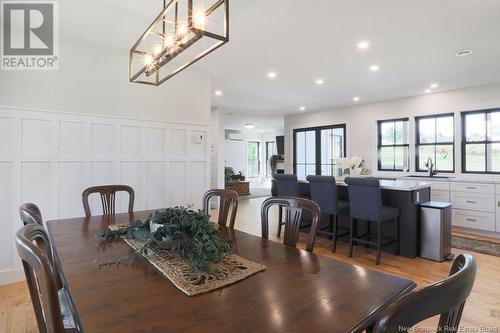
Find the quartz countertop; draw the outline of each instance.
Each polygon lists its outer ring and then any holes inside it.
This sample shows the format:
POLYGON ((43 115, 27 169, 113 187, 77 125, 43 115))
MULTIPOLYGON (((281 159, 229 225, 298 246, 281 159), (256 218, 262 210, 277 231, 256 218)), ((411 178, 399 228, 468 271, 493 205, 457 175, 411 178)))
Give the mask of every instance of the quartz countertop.
MULTIPOLYGON (((416 179, 416 180, 401 179, 395 180, 390 180, 380 179, 380 185, 382 189, 392 190, 407 191, 413 191, 423 189, 431 186, 431 183, 428 181, 424 181, 416 179)), ((337 185, 344 186, 348 185, 341 179, 337 180, 337 185)))
POLYGON ((454 182, 473 183, 496 184, 500 184, 500 179, 495 179, 489 178, 491 179, 480 177, 474 177, 464 176, 451 176, 447 178, 433 177, 428 177, 424 176, 420 177, 414 176, 411 177, 407 176, 400 177, 399 179, 406 180, 421 180, 439 182, 454 182))

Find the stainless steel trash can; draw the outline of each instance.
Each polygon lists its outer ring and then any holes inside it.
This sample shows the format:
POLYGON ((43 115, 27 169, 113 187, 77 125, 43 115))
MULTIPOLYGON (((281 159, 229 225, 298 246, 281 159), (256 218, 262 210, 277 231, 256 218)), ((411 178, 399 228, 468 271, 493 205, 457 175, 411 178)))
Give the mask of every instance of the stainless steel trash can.
POLYGON ((420 204, 420 257, 440 262, 446 260, 451 254, 451 203, 432 201, 428 201, 420 204))

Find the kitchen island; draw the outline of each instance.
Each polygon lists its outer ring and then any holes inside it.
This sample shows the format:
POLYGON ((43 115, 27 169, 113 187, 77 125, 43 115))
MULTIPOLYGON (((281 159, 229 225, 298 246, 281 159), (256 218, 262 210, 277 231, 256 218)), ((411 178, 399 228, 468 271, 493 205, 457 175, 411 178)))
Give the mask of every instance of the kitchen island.
MULTIPOLYGON (((399 223, 400 255, 413 258, 418 255, 419 247, 419 204, 430 200, 431 188, 431 183, 426 181, 400 179, 396 180, 380 179, 380 183, 382 191, 383 204, 385 205, 399 208, 400 212, 399 223)), ((337 181, 337 189, 340 200, 348 201, 348 195, 347 186, 342 178, 337 181)), ((393 237, 397 230, 395 225, 391 223, 386 223, 382 225, 382 235, 393 237)), ((306 197, 310 197, 309 184, 305 181, 299 181, 299 195, 306 197)), ((339 216, 339 226, 348 228, 349 224, 349 217, 339 216)), ((358 233, 364 233, 366 229, 366 222, 362 221, 358 221, 358 233)), ((385 251, 395 253, 396 249, 395 245, 385 247, 385 251)), ((329 221, 325 216, 322 220, 322 226, 328 225, 329 221)))

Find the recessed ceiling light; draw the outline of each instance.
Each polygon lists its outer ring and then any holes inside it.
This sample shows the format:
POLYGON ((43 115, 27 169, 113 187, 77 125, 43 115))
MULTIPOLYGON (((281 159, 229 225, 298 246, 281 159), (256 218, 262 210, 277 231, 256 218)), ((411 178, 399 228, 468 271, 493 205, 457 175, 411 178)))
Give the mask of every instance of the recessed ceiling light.
POLYGON ((301 111, 305 111, 306 109, 306 107, 304 106, 300 106, 299 110, 301 111))
POLYGON ((318 85, 323 85, 325 81, 324 80, 324 79, 319 78, 315 80, 315 83, 318 85))
POLYGON ((431 83, 430 86, 430 88, 434 89, 439 87, 439 84, 437 83, 431 83))
POLYGON ((370 71, 374 72, 379 71, 380 68, 379 65, 373 65, 371 66, 370 67, 370 71))
POLYGON ((250 123, 244 125, 246 129, 254 129, 255 127, 255 125, 250 123))
POLYGON ((426 89, 425 92, 426 93, 428 94, 432 92, 432 90, 430 89, 426 89))
POLYGON ((217 90, 213 93, 217 96, 220 96, 224 93, 220 90, 217 90))
POLYGON ((269 79, 273 79, 277 78, 277 73, 273 71, 272 71, 267 74, 267 75, 269 79))
POLYGON ((456 52, 456 56, 463 57, 463 56, 467 56, 471 54, 472 54, 472 50, 468 49, 463 49, 465 50, 460 50, 456 52))
POLYGON ((356 96, 354 97, 353 98, 354 103, 355 102, 359 102, 360 101, 360 97, 356 96))
POLYGON ((370 48, 370 42, 368 41, 361 41, 357 44, 357 48, 360 50, 365 50, 370 48))

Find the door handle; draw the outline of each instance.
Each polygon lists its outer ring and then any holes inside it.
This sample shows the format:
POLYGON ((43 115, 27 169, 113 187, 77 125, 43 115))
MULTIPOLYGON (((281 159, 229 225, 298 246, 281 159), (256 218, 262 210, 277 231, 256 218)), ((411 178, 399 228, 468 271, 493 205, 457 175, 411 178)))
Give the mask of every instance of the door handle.
POLYGON ((474 222, 476 222, 476 219, 473 219, 467 218, 467 221, 474 222))
POLYGON ((469 203, 476 203, 476 201, 467 200, 466 202, 469 203))

